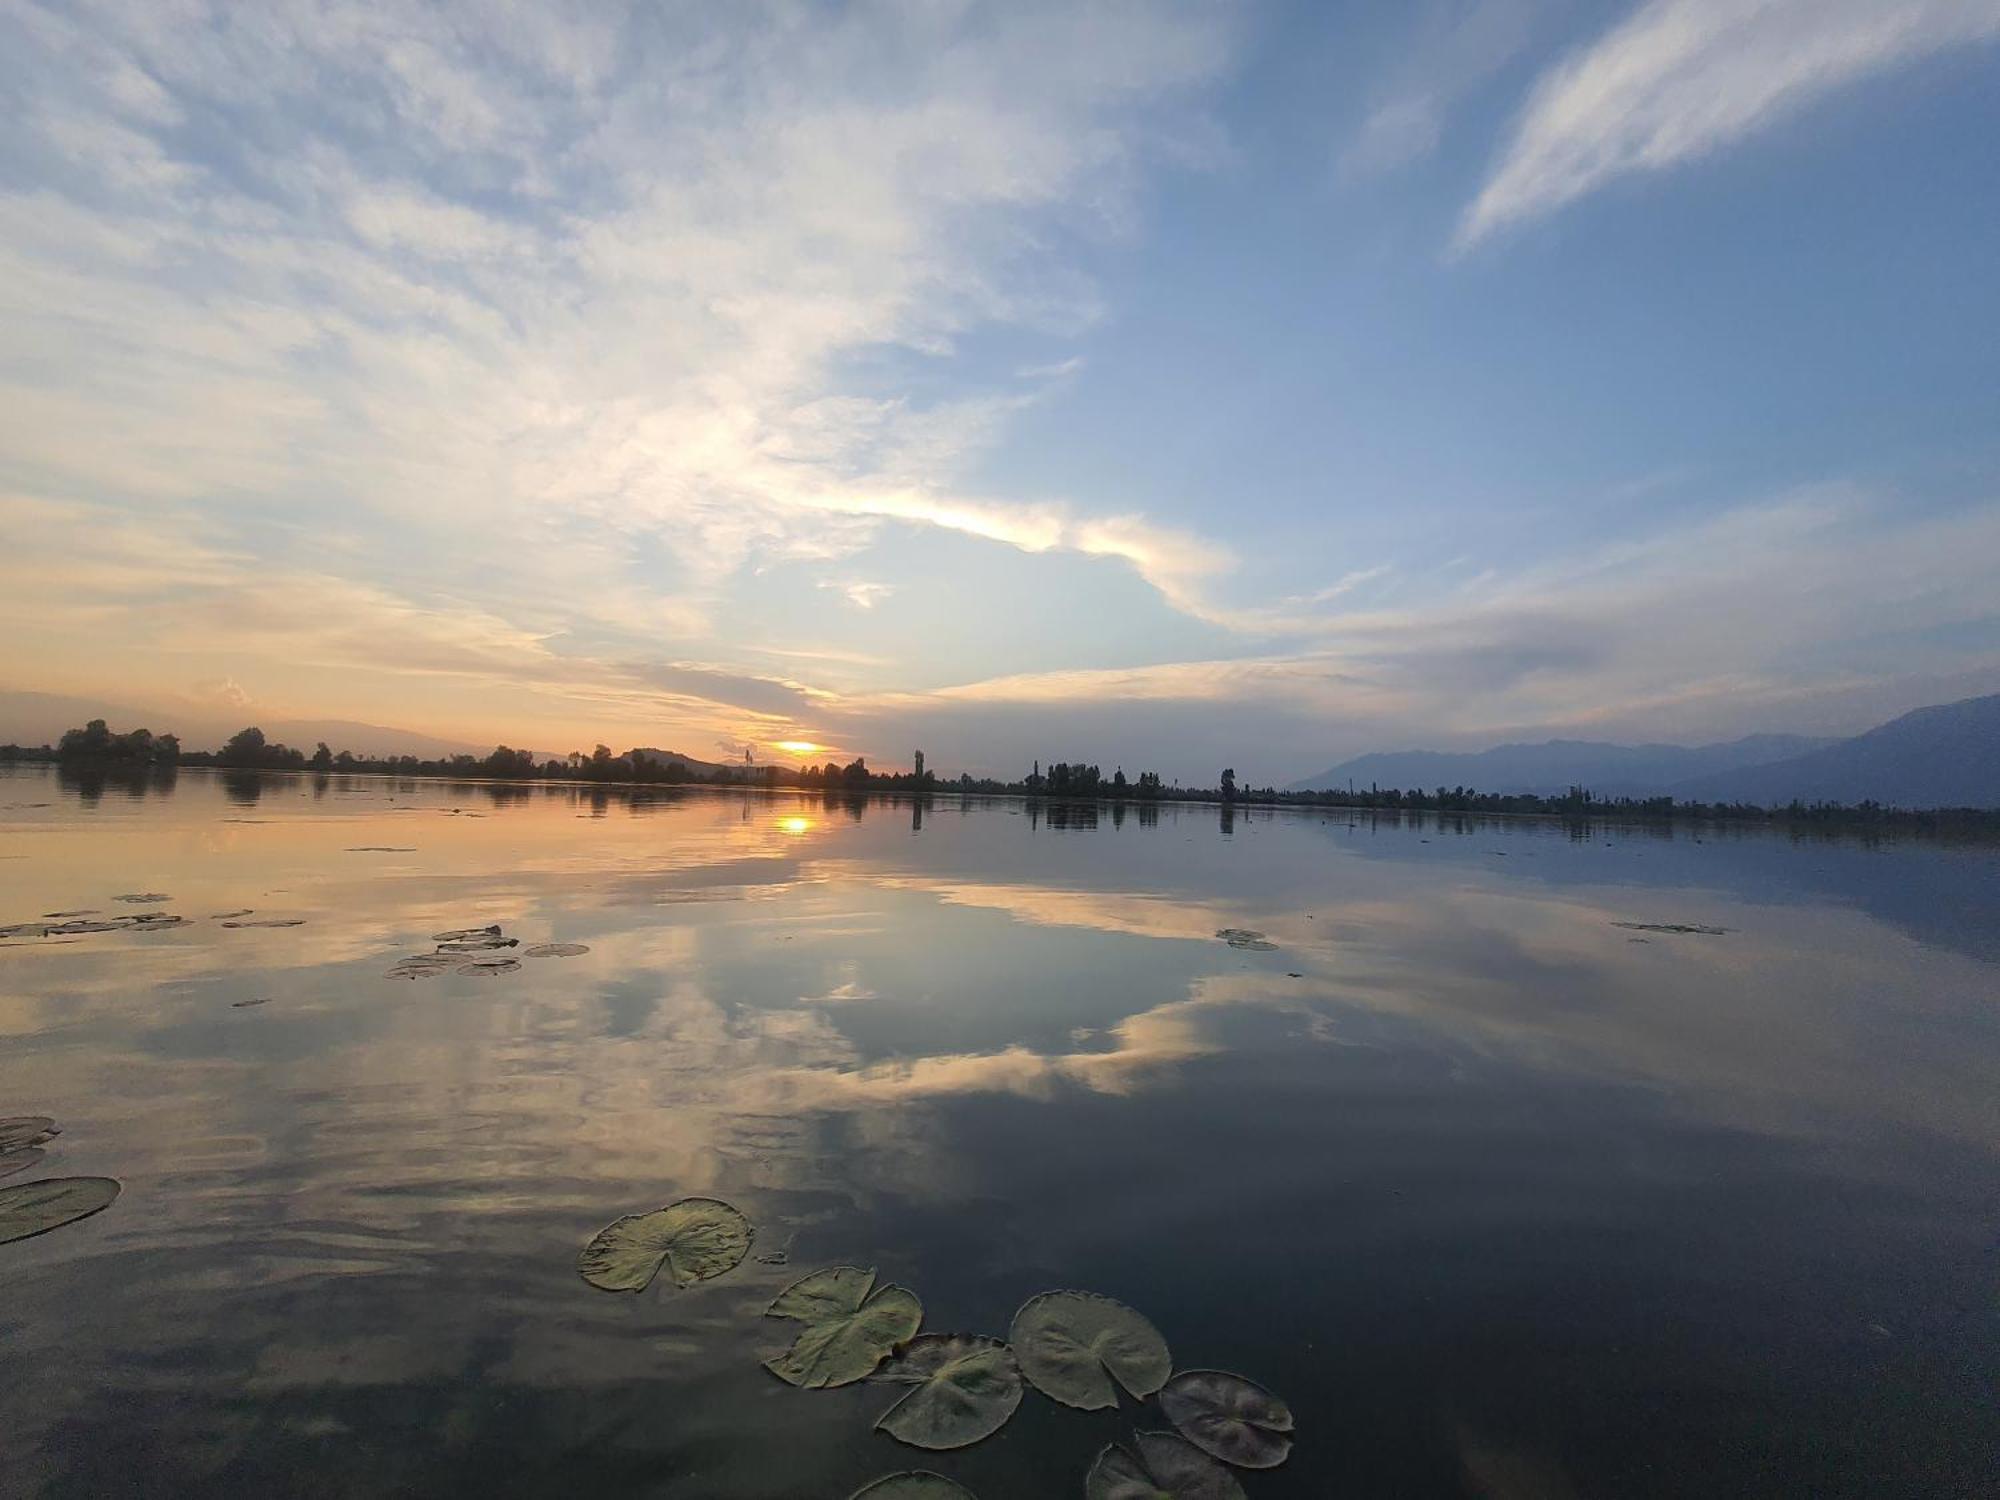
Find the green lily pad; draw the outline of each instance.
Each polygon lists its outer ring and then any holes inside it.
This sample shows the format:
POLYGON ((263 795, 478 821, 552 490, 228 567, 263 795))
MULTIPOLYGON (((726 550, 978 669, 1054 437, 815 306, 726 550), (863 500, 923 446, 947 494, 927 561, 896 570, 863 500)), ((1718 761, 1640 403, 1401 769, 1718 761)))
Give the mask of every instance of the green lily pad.
POLYGON ((875 1427, 914 1447, 936 1450, 964 1447, 988 1436, 1007 1423, 1023 1397, 1021 1373, 1012 1351, 1003 1342, 982 1336, 933 1334, 919 1336, 879 1372, 877 1378, 916 1387, 885 1413, 875 1427))
POLYGON ((851 1496, 848 1500, 975 1500, 970 1492, 947 1478, 927 1471, 911 1471, 883 1477, 868 1484, 851 1496))
POLYGON ((1228 1372, 1194 1369, 1176 1374, 1159 1392, 1160 1407, 1181 1435, 1206 1452, 1238 1467, 1262 1469, 1280 1466, 1291 1453, 1294 1417, 1286 1404, 1253 1382, 1228 1372))
POLYGON ((1023 1372, 1035 1387, 1059 1402, 1086 1411, 1114 1407, 1119 1403, 1113 1379, 1138 1400, 1159 1390, 1173 1370, 1170 1352, 1158 1330, 1143 1316, 1121 1302, 1093 1293, 1063 1290, 1044 1293, 1030 1299, 1015 1315, 1009 1339, 1023 1372))
POLYGON ((1245 1500, 1244 1490, 1228 1469, 1177 1435, 1141 1431, 1133 1436, 1137 1455, 1116 1444, 1107 1445, 1094 1462, 1085 1480, 1085 1500, 1245 1500))
POLYGON ((913 1338, 921 1325, 923 1313, 919 1299, 907 1289, 893 1284, 875 1289, 875 1271, 843 1266, 813 1272, 786 1289, 767 1309, 767 1316, 795 1319, 808 1325, 785 1354, 764 1362, 767 1369, 790 1384, 808 1388, 825 1388, 849 1384, 867 1377, 897 1346, 913 1338))
POLYGON ((683 1288, 721 1275, 737 1266, 746 1254, 755 1230, 735 1207, 719 1200, 698 1197, 684 1199, 650 1213, 624 1216, 599 1232, 578 1255, 578 1271, 587 1282, 603 1290, 641 1292, 664 1266, 676 1285, 683 1288))
POLYGON ((0 1244, 38 1235, 96 1213, 109 1206, 122 1191, 119 1182, 102 1176, 43 1179, 0 1189, 0 1244))
POLYGON ((38 1164, 46 1157, 47 1153, 38 1146, 20 1146, 0 1151, 0 1178, 11 1176, 38 1164))
POLYGON ((524 950, 523 956, 534 958, 561 958, 584 955, 590 951, 587 945, 572 943, 546 943, 532 946, 524 950))
POLYGON ((53 1119, 46 1116, 0 1117, 0 1150, 21 1146, 37 1145, 59 1132, 53 1119))

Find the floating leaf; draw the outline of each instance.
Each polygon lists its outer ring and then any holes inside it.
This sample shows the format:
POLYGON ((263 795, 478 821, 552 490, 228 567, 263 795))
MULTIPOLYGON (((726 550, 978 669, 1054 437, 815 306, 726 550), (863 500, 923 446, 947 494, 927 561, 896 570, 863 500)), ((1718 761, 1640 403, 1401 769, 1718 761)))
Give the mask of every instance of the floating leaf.
POLYGON ((232 1008, 249 1008, 258 1007, 270 1003, 273 997, 260 997, 232 1002, 232 1008))
POLYGON ((48 935, 97 933, 123 930, 128 924, 122 920, 98 920, 80 919, 50 926, 46 930, 48 935))
POLYGON ((113 899, 123 902, 137 904, 148 904, 164 902, 172 899, 168 894, 148 892, 116 895, 113 899))
POLYGON ((1252 951, 1276 951, 1277 945, 1267 940, 1262 932, 1250 929, 1224 928, 1218 930, 1215 935, 1233 948, 1252 951))
POLYGON ((409 980, 436 977, 460 965, 457 957, 442 955, 420 955, 401 960, 386 973, 386 977, 409 980))
POLYGON ((1699 935, 1726 935, 1733 930, 1724 927, 1696 924, 1668 923, 1649 923, 1622 921, 1615 921, 1610 924, 1621 929, 1652 932, 1699 935))
POLYGON ((1166 1433, 1139 1432, 1134 1435, 1137 1456, 1115 1443, 1100 1451, 1085 1480, 1085 1500, 1245 1500, 1244 1490, 1228 1469, 1178 1436, 1166 1433))
POLYGON ((869 1483, 851 1496, 848 1500, 975 1500, 970 1492, 949 1479, 928 1471, 911 1471, 887 1476, 869 1483))
POLYGON ((305 925, 305 918, 265 918, 248 921, 224 921, 220 925, 225 928, 235 929, 242 928, 287 928, 305 925))
POLYGON ((104 1176, 43 1179, 0 1189, 0 1244, 32 1237, 96 1213, 109 1206, 119 1195, 121 1184, 104 1176))
POLYGON ((663 1265, 677 1286, 684 1287, 724 1274, 743 1260, 755 1231, 736 1208, 719 1200, 697 1197, 684 1199, 650 1213, 624 1216, 599 1232, 578 1255, 578 1271, 587 1282, 603 1290, 639 1292, 650 1284, 663 1265))
POLYGON ((485 936, 469 939, 440 942, 436 951, 442 954, 458 954, 491 951, 519 946, 519 939, 485 936))
POLYGON ((896 1346, 912 1338, 922 1324, 922 1304, 912 1292, 893 1284, 874 1290, 875 1271, 845 1265, 811 1273, 785 1290, 767 1309, 767 1316, 789 1318, 809 1324, 784 1355, 765 1361, 765 1367, 789 1383, 811 1389, 847 1385, 868 1376, 896 1346))
POLYGON ((0 939, 27 936, 41 937, 46 935, 49 929, 45 922, 28 922, 0 926, 0 939))
POLYGON ((561 958, 584 955, 590 951, 586 945, 574 943, 547 943, 529 947, 524 950, 524 956, 534 958, 561 958))
POLYGON ((37 1164, 46 1158, 47 1153, 35 1145, 0 1150, 0 1178, 13 1175, 37 1164))
POLYGON ((433 934, 433 940, 437 942, 462 941, 482 937, 498 937, 502 930, 498 923, 482 927, 459 929, 433 934))
POLYGON ((1291 1452, 1294 1418, 1286 1403, 1242 1376, 1215 1370, 1192 1370, 1175 1375, 1159 1392, 1160 1407, 1181 1435, 1206 1452, 1238 1467, 1263 1469, 1281 1465, 1291 1452))
POLYGON ((252 914, 255 909, 240 909, 211 915, 213 920, 220 920, 244 917, 252 914))
POLYGON ((454 972, 464 976, 481 977, 491 977, 518 970, 522 967, 520 960, 510 958, 477 960, 459 965, 454 972))
POLYGON ((98 909, 77 909, 73 910, 58 911, 42 914, 46 917, 59 919, 82 917, 96 914, 98 909))
POLYGON ((344 852, 416 852, 415 846, 351 846, 344 852))
POLYGON ((912 1446, 934 1450, 959 1448, 981 1440, 1002 1427, 1018 1407, 1023 1393, 1019 1365, 1007 1344, 983 1336, 934 1334, 919 1336, 879 1372, 878 1378, 917 1387, 890 1408, 875 1427, 912 1446))
POLYGON ((1009 1340, 1024 1373, 1037 1389, 1064 1404, 1089 1411, 1118 1405, 1113 1379, 1135 1398, 1142 1399, 1158 1390, 1172 1372, 1171 1356, 1163 1338, 1146 1317, 1114 1299, 1086 1292, 1064 1290, 1044 1293, 1029 1300, 1015 1315, 1009 1340))
POLYGON ((37 1145, 60 1133, 52 1117, 38 1116, 0 1118, 0 1149, 37 1145))

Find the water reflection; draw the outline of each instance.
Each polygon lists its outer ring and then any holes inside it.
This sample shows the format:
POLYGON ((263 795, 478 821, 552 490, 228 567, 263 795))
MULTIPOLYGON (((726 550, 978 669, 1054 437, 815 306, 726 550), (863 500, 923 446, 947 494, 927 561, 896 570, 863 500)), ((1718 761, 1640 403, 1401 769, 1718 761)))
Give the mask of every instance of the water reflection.
MULTIPOLYGON (((11 1296, 0 1405, 24 1490, 118 1494, 141 1472, 158 1492, 575 1493, 580 1487, 706 1497, 843 1496, 901 1456, 869 1431, 879 1391, 774 1402, 762 1305, 802 1267, 852 1260, 920 1290, 937 1327, 999 1332, 1022 1299, 1049 1286, 1093 1286, 1149 1310, 1186 1363, 1246 1369, 1291 1399, 1307 1437, 1255 1496, 1478 1493, 1538 1473, 1583 1494, 1760 1493, 1974 1492, 1996 1428, 1980 1383, 2000 1354, 1987 1306, 1995 1165, 1994 852, 1450 819, 1123 806, 442 783, 340 776, 231 778, 196 771, 128 795, 31 770, 6 773, 0 924, 156 889, 182 928, 0 943, 0 1100, 65 1122, 39 1172, 121 1178, 120 1202, 61 1233, 2 1248, 11 1296), (576 1248, 617 1214, 699 1192, 728 1198, 788 1257, 670 1297, 603 1298, 575 1281, 576 1248), (486 926, 589 952, 486 978, 384 979, 439 931, 486 926), (215 915, 248 908, 304 927, 223 930, 215 915), (1631 932, 1627 921, 1730 927, 1724 937, 1631 932), (1229 927, 1267 933, 1271 952, 1216 940, 1229 927)), ((940 1464, 985 1497, 1076 1493, 1090 1455, 1117 1431, 1024 1407, 1005 1437, 940 1464)))

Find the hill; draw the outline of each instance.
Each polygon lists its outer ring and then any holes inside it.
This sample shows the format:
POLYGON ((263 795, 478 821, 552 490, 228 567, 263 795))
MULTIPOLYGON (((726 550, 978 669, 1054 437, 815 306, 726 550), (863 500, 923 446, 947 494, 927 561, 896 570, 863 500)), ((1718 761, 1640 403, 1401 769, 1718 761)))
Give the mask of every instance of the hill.
POLYGON ((1915 710, 1863 734, 1805 754, 1770 763, 1708 774, 1674 784, 1669 790, 1682 799, 1780 804, 1793 800, 1853 803, 1869 800, 1907 808, 2000 807, 2000 693, 1915 710))
POLYGON ((1778 762, 1834 745, 1839 741, 1770 733, 1697 748, 1658 743, 1634 746, 1579 740, 1512 743, 1473 753, 1414 751, 1366 754, 1293 784, 1294 791, 1376 786, 1406 789, 1465 786, 1496 793, 1559 796, 1575 785, 1605 796, 1649 796, 1689 779, 1778 762))

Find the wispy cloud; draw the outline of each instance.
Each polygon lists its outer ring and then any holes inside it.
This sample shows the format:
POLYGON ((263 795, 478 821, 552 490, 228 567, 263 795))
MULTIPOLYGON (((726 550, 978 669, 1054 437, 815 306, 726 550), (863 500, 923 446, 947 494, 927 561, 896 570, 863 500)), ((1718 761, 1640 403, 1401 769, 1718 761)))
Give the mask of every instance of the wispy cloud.
POLYGON ((1702 157, 1750 135, 1844 84, 1951 48, 2000 36, 2000 0, 1649 0, 1598 41, 1554 67, 1538 82, 1500 159, 1461 222, 1455 243, 1462 251, 1506 226, 1549 213, 1627 174, 1664 170, 1702 157))
POLYGON ((1416 35, 1410 40, 1356 135, 1340 155, 1340 169, 1349 176, 1366 176, 1401 169, 1433 153, 1441 141, 1450 113, 1475 89, 1520 55, 1531 37, 1534 24, 1555 0, 1434 0, 1429 6, 1415 9, 1416 35))

